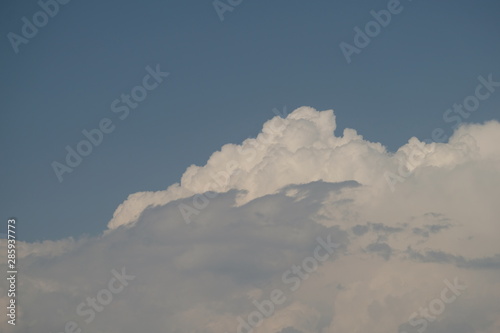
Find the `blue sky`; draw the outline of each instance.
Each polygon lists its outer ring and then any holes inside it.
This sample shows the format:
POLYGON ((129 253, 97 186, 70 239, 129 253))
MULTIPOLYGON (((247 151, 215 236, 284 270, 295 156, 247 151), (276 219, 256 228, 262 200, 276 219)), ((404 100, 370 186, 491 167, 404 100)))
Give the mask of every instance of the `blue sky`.
MULTIPOLYGON (((368 140, 382 143, 392 152, 415 136, 426 140, 434 128, 442 127, 448 135, 452 132, 451 124, 443 122, 443 112, 473 93, 480 76, 490 75, 500 82, 499 1, 402 1, 403 10, 348 64, 339 47, 340 42, 353 43, 355 25, 361 27, 373 19, 369 11, 387 9, 387 1, 244 1, 220 20, 211 1, 84 1, 73 1, 59 7, 59 12, 26 44, 20 45, 16 55, 7 37, 9 31, 20 35, 23 16, 31 18, 40 8, 36 1, 2 3, 0 26, 2 32, 0 76, 3 101, 0 135, 1 165, 0 211, 4 220, 13 215, 19 219, 19 238, 30 241, 101 233, 117 206, 133 192, 162 190, 177 181, 190 164, 203 165, 211 154, 227 143, 240 143, 246 138, 256 136, 264 122, 274 116, 273 108, 291 111, 301 106, 310 106, 319 110, 334 109, 339 132, 346 127, 355 129, 368 140), (116 127, 71 174, 64 174, 64 182, 59 182, 51 166, 52 161, 64 161, 66 145, 74 147, 83 137, 81 131, 96 128, 102 118, 111 118, 116 127), (113 101, 142 82, 147 66, 157 66, 171 74, 122 122, 109 108, 113 101)), ((500 93, 494 93, 466 120, 475 123, 499 118, 500 93)))

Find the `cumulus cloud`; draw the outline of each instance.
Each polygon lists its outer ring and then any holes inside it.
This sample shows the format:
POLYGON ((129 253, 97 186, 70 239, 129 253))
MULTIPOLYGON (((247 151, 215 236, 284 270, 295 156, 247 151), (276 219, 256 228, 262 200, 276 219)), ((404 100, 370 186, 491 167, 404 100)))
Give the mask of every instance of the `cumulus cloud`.
MULTIPOLYGON (((392 154, 381 144, 367 141, 353 129, 346 129, 340 137, 335 135, 336 125, 333 111, 319 111, 303 106, 284 118, 276 117, 265 123, 260 134, 238 145, 228 144, 212 155, 204 166, 189 166, 179 182, 162 191, 134 193, 117 208, 107 230, 99 237, 64 240, 32 244, 19 242, 22 257, 18 284, 20 317, 16 330, 20 332, 38 331, 63 332, 67 322, 74 321, 83 332, 253 332, 257 333, 322 332, 472 332, 497 333, 500 326, 500 245, 498 241, 500 208, 500 123, 470 124, 458 128, 447 143, 424 143, 414 137, 392 154), (105 293, 117 271, 122 269, 135 277, 91 318, 76 310, 91 297, 105 293), (259 305, 269 303, 281 291, 280 302, 272 303, 272 314, 255 315, 259 305), (457 281, 466 288, 454 294, 448 285, 457 281), (336 243, 335 251, 329 252, 324 242, 336 243)), ((0 320, 0 330, 11 329, 4 318, 0 320)), ((6 306, 7 298, 1 295, 0 305, 6 306)), ((0 268, 6 270, 4 260, 0 268)))

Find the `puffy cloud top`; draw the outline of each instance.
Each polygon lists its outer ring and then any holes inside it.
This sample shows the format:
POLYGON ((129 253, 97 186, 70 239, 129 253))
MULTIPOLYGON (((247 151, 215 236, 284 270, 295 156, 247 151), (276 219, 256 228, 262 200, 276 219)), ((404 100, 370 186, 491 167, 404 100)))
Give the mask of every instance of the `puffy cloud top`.
POLYGON ((239 203, 244 203, 261 196, 274 193, 281 188, 289 184, 303 184, 319 180, 334 182, 354 180, 364 185, 370 185, 383 192, 394 187, 396 183, 402 182, 401 177, 406 178, 408 173, 431 166, 445 168, 452 168, 469 161, 489 159, 498 162, 499 154, 500 124, 495 120, 482 125, 468 125, 460 127, 450 139, 449 143, 434 143, 426 144, 413 137, 394 154, 389 153, 382 144, 367 141, 353 129, 345 129, 342 136, 338 137, 334 134, 336 127, 335 116, 332 110, 318 112, 310 107, 301 107, 292 112, 284 119, 277 116, 265 123, 261 133, 255 138, 246 139, 241 145, 227 144, 209 158, 205 166, 190 166, 183 175, 180 183, 173 184, 166 191, 134 193, 116 209, 113 218, 108 224, 108 228, 113 229, 119 226, 134 223, 146 207, 166 204, 171 201, 210 191, 223 192, 233 189, 243 190, 247 193, 239 198, 239 203))

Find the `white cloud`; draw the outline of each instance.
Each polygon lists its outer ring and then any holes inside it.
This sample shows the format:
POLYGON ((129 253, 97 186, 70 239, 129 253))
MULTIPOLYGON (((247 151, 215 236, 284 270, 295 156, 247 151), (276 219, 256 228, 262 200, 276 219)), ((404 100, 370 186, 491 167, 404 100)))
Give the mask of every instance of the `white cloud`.
MULTIPOLYGON (((284 292, 287 300, 253 332, 383 332, 416 332, 407 319, 441 294, 444 279, 453 280, 456 276, 467 285, 467 290, 430 324, 426 331, 450 333, 458 330, 496 333, 499 327, 500 267, 499 221, 500 167, 500 123, 493 121, 480 125, 467 125, 459 128, 448 143, 423 144, 414 137, 395 153, 389 153, 381 144, 368 142, 353 130, 346 129, 342 136, 336 137, 333 111, 320 112, 306 107, 295 110, 285 120, 277 117, 265 123, 261 134, 238 145, 227 145, 212 155, 204 167, 188 167, 181 180, 164 191, 135 193, 118 207, 104 234, 98 237, 36 244, 20 243, 22 254, 19 282, 21 316, 16 330, 20 332, 35 331, 60 332, 67 321, 74 320, 86 332, 237 332, 238 317, 245 318, 256 308, 251 301, 266 299, 276 287, 284 292), (75 312, 78 305, 104 288, 112 276, 110 271, 123 267, 136 277, 89 325, 75 312), (283 273, 313 255, 317 237, 328 235, 341 245, 338 252, 305 279, 296 292, 282 278, 283 273), (179 204, 193 206, 193 199, 209 189, 220 192, 186 224, 179 209, 179 204), (407 163, 412 172, 391 191, 384 176, 387 171, 397 173, 401 163, 407 163), (419 159, 411 157, 419 146, 419 159)), ((0 330, 7 330, 6 318, 1 318, 0 330)), ((2 295, 0 306, 8 300, 2 295)))

